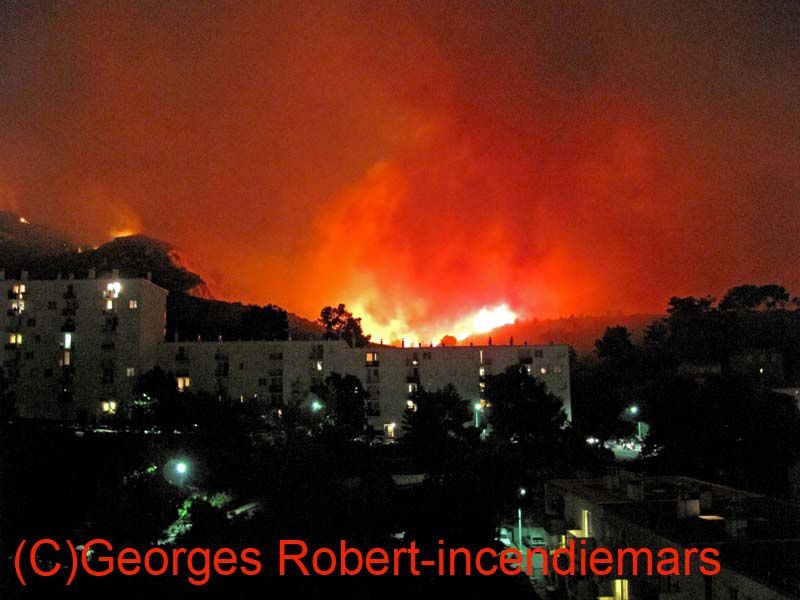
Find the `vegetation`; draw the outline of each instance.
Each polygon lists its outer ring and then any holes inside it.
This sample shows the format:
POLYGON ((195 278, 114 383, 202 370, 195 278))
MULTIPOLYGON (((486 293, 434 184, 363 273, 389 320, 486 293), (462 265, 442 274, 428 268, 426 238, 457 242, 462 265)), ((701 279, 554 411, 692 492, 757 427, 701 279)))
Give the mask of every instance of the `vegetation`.
POLYGON ((771 388, 800 380, 800 312, 782 285, 740 285, 728 291, 718 304, 712 297, 674 297, 669 300, 666 317, 647 327, 642 345, 633 344, 625 327, 609 327, 598 341, 593 356, 574 361, 572 393, 576 427, 586 435, 602 441, 635 434, 637 422, 649 425, 642 468, 668 473, 684 473, 779 495, 787 493, 787 469, 800 458, 800 413, 793 398, 773 392, 771 388))
POLYGON ((364 334, 361 324, 361 318, 354 317, 352 313, 347 310, 344 304, 339 304, 337 307, 327 306, 321 309, 318 323, 324 327, 325 335, 325 339, 343 339, 352 347, 363 347, 369 343, 370 336, 364 334))

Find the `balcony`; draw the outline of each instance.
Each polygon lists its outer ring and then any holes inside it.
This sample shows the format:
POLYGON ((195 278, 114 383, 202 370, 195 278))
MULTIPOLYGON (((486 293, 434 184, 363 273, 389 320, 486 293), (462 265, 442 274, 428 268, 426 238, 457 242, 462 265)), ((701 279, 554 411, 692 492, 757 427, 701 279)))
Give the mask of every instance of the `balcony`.
POLYGON ((61 330, 63 332, 75 332, 76 330, 76 325, 74 321, 72 320, 68 320, 62 325, 61 330))
POLYGON ((68 300, 76 299, 77 297, 73 289, 68 289, 67 291, 62 294, 63 299, 68 300))

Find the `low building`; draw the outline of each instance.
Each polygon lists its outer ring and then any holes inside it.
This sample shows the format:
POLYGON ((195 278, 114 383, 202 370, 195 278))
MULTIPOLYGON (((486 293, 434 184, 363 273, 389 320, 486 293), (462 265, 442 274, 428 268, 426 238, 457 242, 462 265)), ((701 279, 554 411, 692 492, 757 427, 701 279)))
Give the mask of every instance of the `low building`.
POLYGON ((624 576, 575 578, 565 577, 555 582, 568 598, 612 598, 616 600, 660 599, 707 599, 742 600, 800 598, 800 506, 761 495, 685 477, 644 477, 616 471, 601 479, 558 480, 548 483, 546 499, 551 547, 563 546, 571 540, 582 541, 587 547, 622 548, 650 548, 654 553, 661 548, 689 549, 710 547, 718 550, 721 569, 718 575, 704 576, 696 569, 688 576, 665 576, 628 573, 624 576))
POLYGON ((472 403, 481 402, 485 377, 502 372, 507 366, 520 365, 546 384, 548 390, 561 399, 566 413, 571 418, 568 347, 563 345, 527 346, 472 346, 402 347, 375 345, 355 349, 341 340, 321 341, 265 341, 171 342, 160 345, 158 364, 165 370, 175 374, 180 389, 189 388, 214 393, 224 393, 244 401, 257 398, 266 399, 277 408, 290 399, 297 401, 307 400, 313 386, 322 383, 332 372, 357 376, 369 393, 368 410, 370 424, 390 438, 400 433, 405 410, 413 404, 413 397, 418 389, 435 390, 452 384, 461 396, 472 403))

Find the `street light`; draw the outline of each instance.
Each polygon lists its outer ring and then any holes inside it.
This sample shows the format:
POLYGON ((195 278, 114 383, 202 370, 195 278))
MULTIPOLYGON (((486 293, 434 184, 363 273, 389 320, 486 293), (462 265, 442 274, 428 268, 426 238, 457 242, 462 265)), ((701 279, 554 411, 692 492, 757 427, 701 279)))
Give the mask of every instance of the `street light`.
POLYGON ((476 402, 473 407, 475 416, 475 427, 478 428, 479 426, 479 419, 480 411, 481 413, 483 407, 481 403, 477 402, 476 402))
POLYGON ((639 407, 636 405, 631 405, 628 410, 633 415, 638 415, 639 411, 639 407))
POLYGON ((314 400, 311 405, 312 411, 314 412, 318 412, 322 410, 323 406, 321 402, 317 400, 314 400))
MULTIPOLYGON (((520 550, 523 551, 523 530, 522 509, 520 505, 518 508, 518 542, 520 550)), ((525 497, 527 492, 524 487, 520 487, 518 491, 518 495, 521 501, 525 497)))
POLYGON ((186 484, 191 475, 192 467, 190 462, 184 457, 174 457, 167 461, 162 471, 164 477, 170 484, 181 487, 186 484))

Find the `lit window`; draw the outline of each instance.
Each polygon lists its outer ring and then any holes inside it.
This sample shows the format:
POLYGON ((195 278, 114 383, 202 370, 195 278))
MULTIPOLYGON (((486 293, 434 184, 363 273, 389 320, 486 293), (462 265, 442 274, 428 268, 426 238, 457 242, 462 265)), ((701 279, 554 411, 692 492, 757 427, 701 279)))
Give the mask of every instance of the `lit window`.
POLYGON ((183 392, 186 389, 190 387, 191 382, 190 377, 186 376, 177 377, 177 388, 179 392, 183 392))
POLYGON ((376 352, 366 352, 365 357, 366 362, 368 366, 373 366, 377 365, 378 361, 378 353, 376 352))
POLYGON ((129 302, 129 309, 134 310, 138 308, 138 301, 135 299, 130 299, 129 302))
POLYGON ((13 345, 17 345, 18 346, 22 344, 22 334, 18 333, 11 333, 9 337, 9 343, 13 345))
POLYGON ((101 412, 105 414, 111 415, 115 414, 117 407, 117 402, 112 400, 108 401, 101 401, 101 412))
POLYGON ((563 371, 562 367, 560 366, 553 366, 553 373, 557 374, 561 374, 563 371))
POLYGON ((20 297, 26 292, 26 285, 22 284, 17 284, 12 287, 12 289, 13 293, 20 297))
POLYGON ((12 311, 16 311, 18 313, 22 313, 25 309, 25 302, 20 300, 16 301, 11 302, 11 309, 12 311))
POLYGON ((72 338, 72 334, 70 333, 65 333, 64 336, 64 349, 71 349, 72 338))
POLYGON ((323 369, 323 362, 318 360, 315 364, 315 367, 317 371, 322 371, 323 369))
POLYGON ((416 412, 417 408, 417 406, 415 402, 411 400, 407 400, 407 409, 416 412))
POLYGON ((480 367, 479 370, 479 375, 480 377, 484 377, 485 375, 485 369, 484 367, 480 367))
POLYGON ((408 392, 409 394, 413 394, 417 392, 418 388, 418 384, 416 383, 409 383, 408 386, 408 392))
POLYGON ((114 299, 118 298, 121 290, 121 285, 119 281, 113 282, 107 284, 107 288, 106 295, 107 298, 114 298, 114 299))
POLYGON ((613 581, 614 600, 629 600, 629 591, 628 580, 624 579, 618 579, 613 581))
POLYGON ((530 365, 526 365, 525 368, 527 372, 528 375, 531 375, 532 373, 532 368, 530 365))
POLYGON ((71 360, 71 355, 70 351, 66 350, 64 353, 63 360, 63 366, 70 366, 71 360))
POLYGON ((106 302, 106 310, 113 310, 113 300, 109 299, 106 302))
POLYGON ((546 374, 548 373, 548 369, 545 367, 541 367, 540 369, 540 373, 542 374, 546 374))
POLYGON ((126 375, 129 379, 130 378, 134 377, 135 373, 135 371, 134 367, 127 367, 126 371, 126 375))
POLYGON ((383 428, 384 430, 384 434, 387 439, 392 439, 395 437, 396 425, 394 422, 388 424, 384 424, 383 428))

